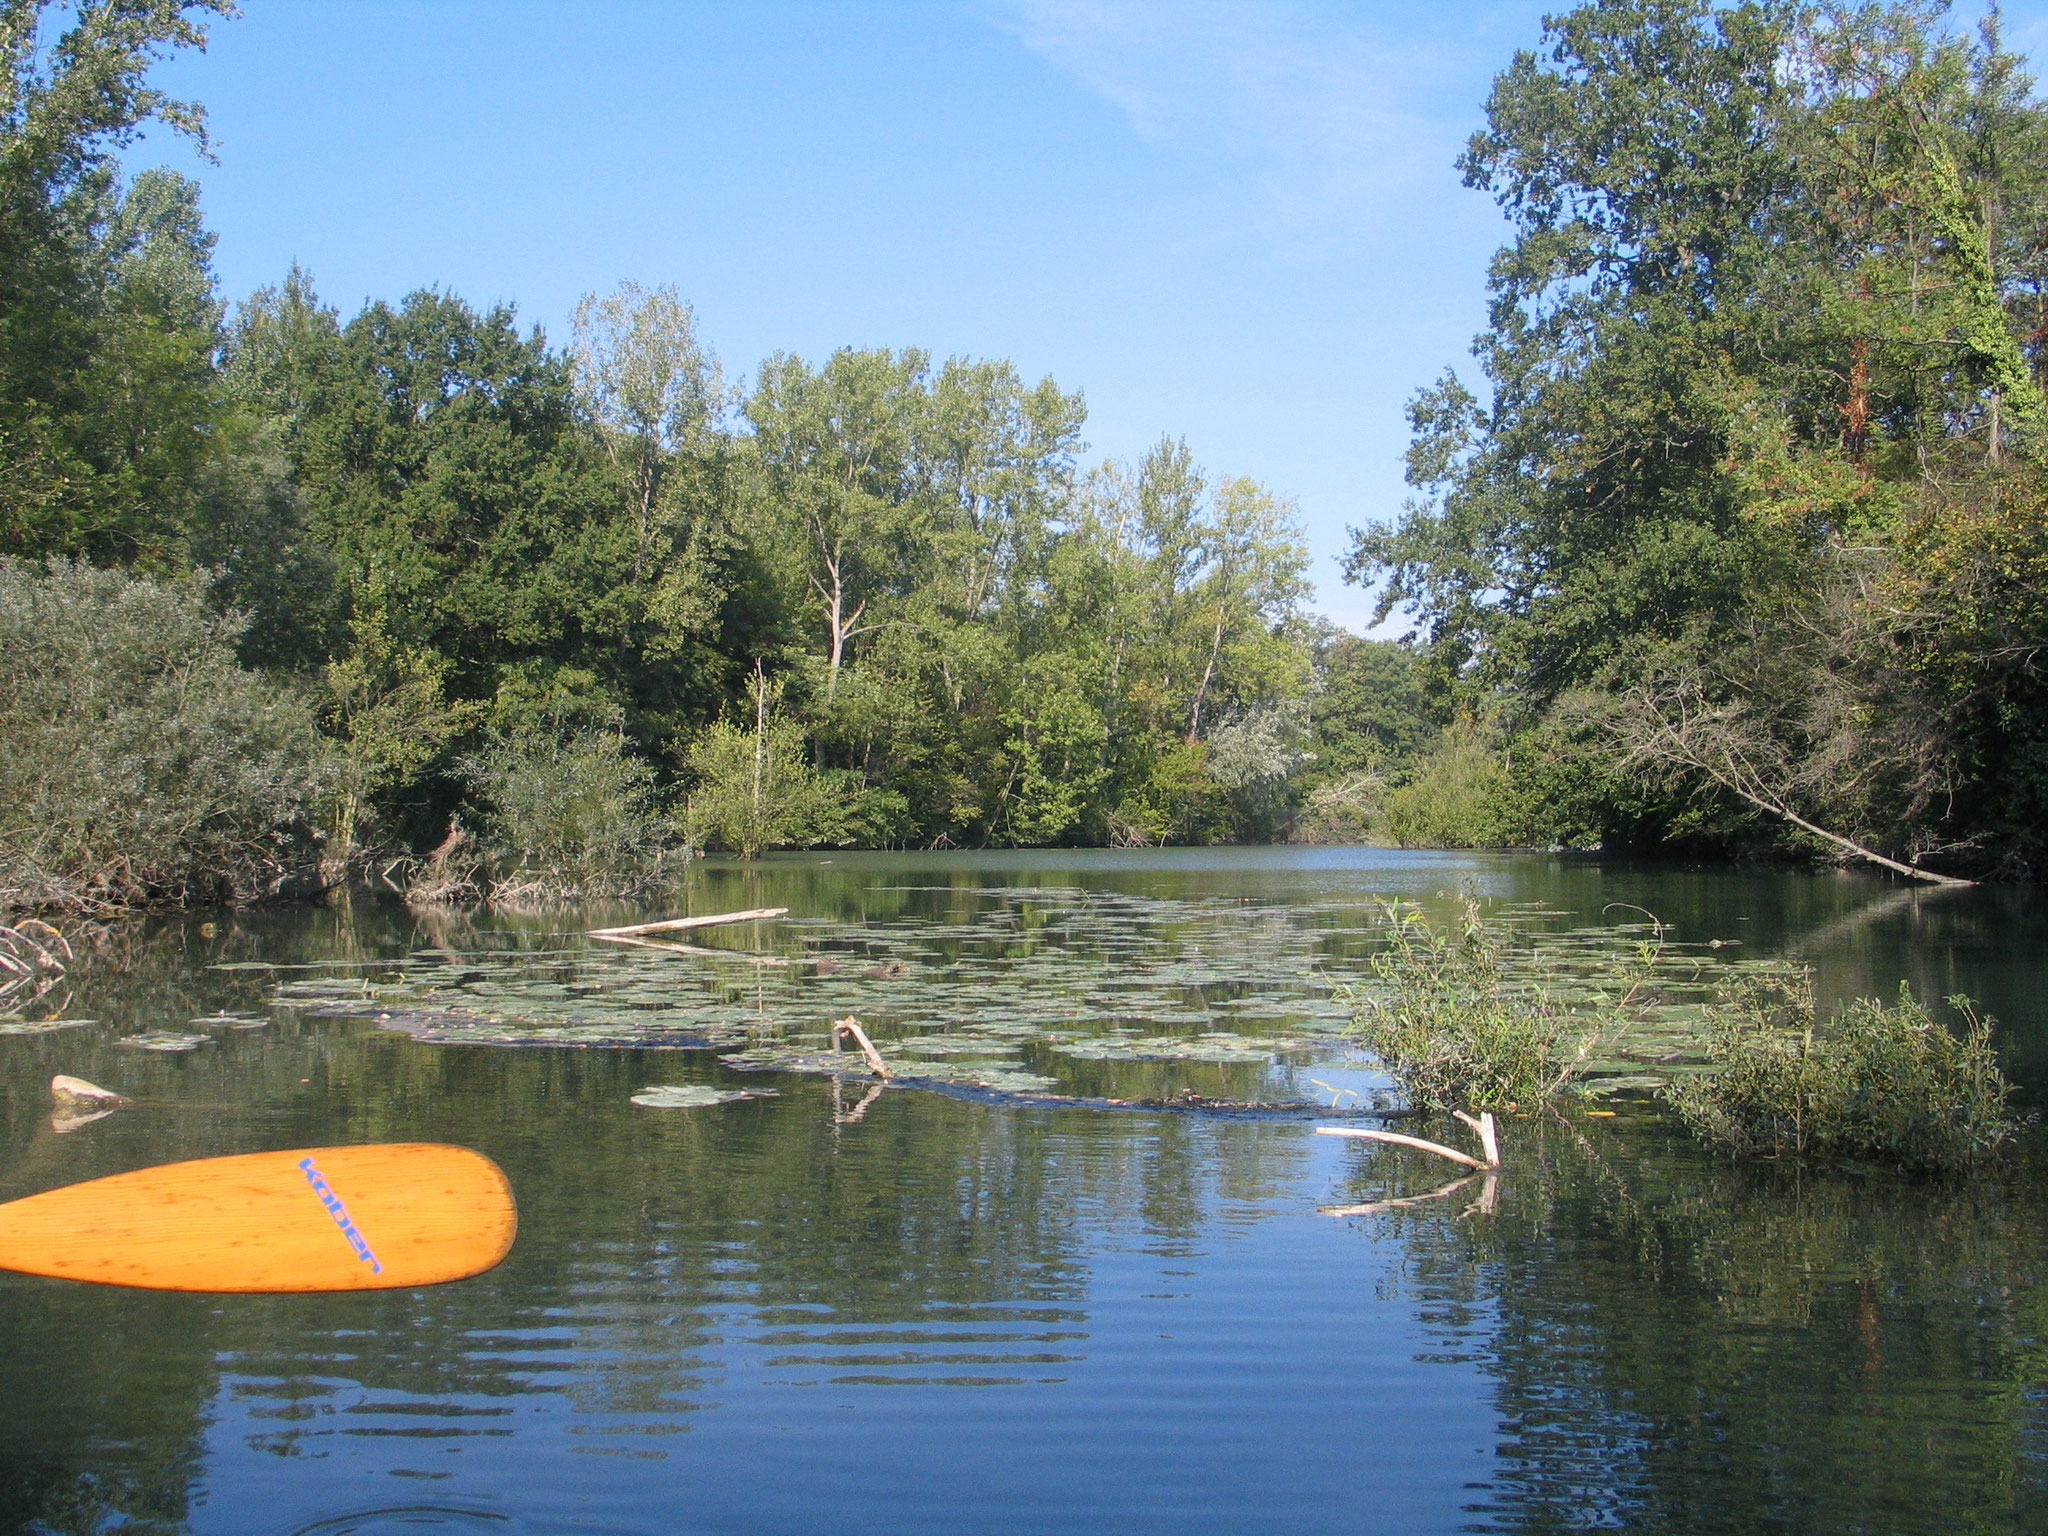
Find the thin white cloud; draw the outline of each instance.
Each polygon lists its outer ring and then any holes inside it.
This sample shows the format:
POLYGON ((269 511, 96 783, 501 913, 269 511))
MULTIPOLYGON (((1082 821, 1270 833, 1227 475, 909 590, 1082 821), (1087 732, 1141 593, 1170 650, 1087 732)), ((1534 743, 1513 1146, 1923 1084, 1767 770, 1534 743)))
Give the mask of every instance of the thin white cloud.
POLYGON ((1366 21, 1357 10, 1307 0, 994 0, 997 21, 1033 51, 1121 110, 1142 139, 1208 157, 1261 188, 1267 219, 1292 240, 1322 247, 1371 233, 1389 204, 1444 185, 1471 115, 1469 50, 1454 50, 1366 21), (1435 110, 1452 80, 1465 87, 1456 111, 1435 110))

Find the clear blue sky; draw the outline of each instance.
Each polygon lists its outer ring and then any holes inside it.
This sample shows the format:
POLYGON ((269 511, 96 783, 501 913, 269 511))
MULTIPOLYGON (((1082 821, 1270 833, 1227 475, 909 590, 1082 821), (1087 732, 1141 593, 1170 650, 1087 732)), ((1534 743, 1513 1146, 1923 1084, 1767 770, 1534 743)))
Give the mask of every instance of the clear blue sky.
MULTIPOLYGON (((1088 395, 1090 457, 1136 457, 1164 432, 1183 435, 1212 474, 1247 474, 1298 500, 1314 551, 1319 605, 1337 621, 1362 629, 1370 603, 1338 577, 1346 529, 1399 509, 1405 397, 1465 354, 1483 315, 1483 271, 1505 229, 1487 198, 1462 188, 1451 161, 1475 126, 1491 75, 1538 36, 1543 4, 1282 0, 930 0, 700 4, 679 0, 247 0, 243 18, 216 25, 210 52, 163 67, 161 84, 210 108, 220 164, 206 167, 160 135, 138 149, 201 180, 224 294, 232 301, 301 262, 343 311, 433 284, 480 304, 504 299, 559 340, 578 295, 625 279, 677 285, 732 376, 779 348, 816 358, 841 345, 921 345, 940 355, 1002 356, 1088 395)), ((2011 41, 2048 54, 2048 0, 2006 8, 2011 41)))

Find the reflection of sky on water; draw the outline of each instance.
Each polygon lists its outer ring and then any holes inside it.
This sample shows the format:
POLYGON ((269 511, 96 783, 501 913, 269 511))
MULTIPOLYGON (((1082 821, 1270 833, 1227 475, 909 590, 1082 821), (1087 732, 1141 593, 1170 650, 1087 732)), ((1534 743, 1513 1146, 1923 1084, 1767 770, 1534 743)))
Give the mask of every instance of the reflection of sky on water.
MULTIPOLYGON (((1494 1416, 1477 1362, 1449 1363, 1398 1285, 1399 1247, 1314 1214, 1314 1201, 1343 1175, 1349 1154, 1295 1126, 1151 1122, 1083 1127, 1033 1126, 1047 1162, 1079 1185, 1061 1250, 1020 1259, 1014 1274, 1039 1282, 1000 1296, 889 1308, 833 1305, 830 1277, 770 1274, 743 1240, 700 1234, 728 1266, 711 1291, 653 1280, 673 1234, 575 1266, 563 1295, 530 1298, 522 1314, 464 1334, 469 1369, 500 1378, 488 1393, 407 1395, 369 1364, 359 1337, 299 1335, 287 1358, 232 1351, 210 1413, 200 1531, 287 1531, 337 1514, 347 1496, 517 1515, 535 1530, 569 1529, 577 1519, 632 1531, 1353 1531, 1361 1529, 1453 1530, 1463 1493, 1444 1468, 1490 1454, 1494 1416), (1148 1162, 1192 1159, 1193 1179, 1156 1178, 1148 1162)), ((898 1115, 962 1111, 939 1100, 898 1098, 898 1115)), ((1013 1112, 969 1106, 963 1112, 997 1121, 1013 1112)))
MULTIPOLYGON (((179 1156, 412 1137, 473 1144, 504 1164, 521 1199, 522 1240, 500 1271, 437 1291, 334 1298, 160 1297, 0 1276, 0 1526, 208 1533, 531 1531, 1423 1531, 1569 1528, 1590 1510, 1620 1526, 1711 1529, 2026 1528, 2047 1506, 2034 1469, 2048 1464, 2032 1341, 2048 1335, 2040 1169, 1951 1190, 1877 1177, 1731 1170, 1626 1117, 1581 1121, 1584 1145, 1510 1121, 1498 1215, 1460 1219, 1470 1195, 1339 1221, 1314 1209, 1426 1194, 1445 1180, 1432 1159, 1315 1137, 1307 1123, 1021 1107, 781 1074, 731 1074, 702 1052, 431 1047, 367 1024, 266 1007, 279 977, 380 975, 421 952, 557 947, 564 928, 658 914, 483 916, 365 907, 238 914, 202 940, 193 921, 123 927, 71 984, 70 1009, 98 1023, 0 1038, 0 1199, 179 1156), (48 1131, 47 1079, 60 1070, 130 1092, 138 1106, 61 1138, 48 1131), (646 1085, 692 1081, 778 1089, 777 1097, 684 1111, 633 1106, 646 1085), (182 1056, 121 1049, 115 1040, 156 1029, 205 1031, 208 1043, 182 1056)), ((1132 1015, 1126 1040, 1298 1028, 1261 998, 1325 995, 1299 968, 1357 962, 1373 897, 1402 897, 1448 915, 1468 890, 1561 935, 1652 909, 1709 965, 1792 953, 1816 966, 1824 993, 1969 990, 2011 1024, 2007 1052, 2025 1071, 2046 1023, 2041 906, 2026 892, 1919 893, 1860 878, 1652 868, 1566 858, 1347 850, 1148 850, 1127 854, 851 855, 698 866, 679 902, 698 912, 787 903, 799 924, 710 942, 796 951, 850 920, 952 932, 918 944, 1075 972, 1080 998, 1159 964, 1170 1021, 1132 1015), (1147 913, 1123 931, 1068 921, 1081 885, 1096 914, 1147 913), (983 913, 1004 913, 1002 932, 963 939, 983 913)), ((1079 1086, 1319 1096, 1378 1087, 1369 1065, 1339 1051, 1259 1062, 1090 1059, 1035 1044, 1010 1058, 1079 1086)), ((685 968, 642 978, 672 995, 685 968)))

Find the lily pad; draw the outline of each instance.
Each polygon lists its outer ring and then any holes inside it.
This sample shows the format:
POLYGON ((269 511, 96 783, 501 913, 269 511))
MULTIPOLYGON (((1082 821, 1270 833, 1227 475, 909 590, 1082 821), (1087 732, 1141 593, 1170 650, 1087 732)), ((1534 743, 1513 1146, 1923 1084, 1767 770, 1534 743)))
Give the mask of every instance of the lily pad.
POLYGON ((1080 1060, 1181 1061, 1221 1064, 1251 1064, 1268 1062, 1273 1056, 1276 1042, 1249 1039, 1240 1035, 1213 1034, 1190 1037, 1104 1038, 1057 1042, 1052 1048, 1059 1053, 1080 1060))
POLYGON ((775 1090, 751 1090, 719 1089, 704 1084, 648 1086, 631 1097, 632 1104, 657 1109, 683 1109, 712 1107, 773 1095, 775 1090))
POLYGON ((161 1030, 121 1038, 113 1042, 118 1046, 161 1053, 180 1053, 192 1051, 209 1042, 209 1036, 161 1030))
MULTIPOLYGON (((1148 1095, 1215 1089, 1216 1070, 1309 1069, 1347 1056, 1350 1017, 1379 984, 1369 964, 1380 931, 1355 890, 1292 904, 1026 886, 970 889, 935 886, 939 901, 870 908, 861 918, 791 917, 768 942, 782 966, 728 965, 700 956, 589 944, 566 936, 478 932, 492 949, 421 948, 405 955, 320 968, 278 965, 271 1006, 366 1020, 426 1043, 542 1048, 712 1049, 739 1071, 867 1075, 858 1056, 829 1050, 828 1021, 856 1014, 900 1082, 982 1086, 1021 1093, 1099 1088, 1103 1078, 1142 1078, 1148 1095)), ((1701 950, 1698 995, 1673 985, 1623 1038, 1602 1043, 1602 1070, 1624 1076, 1685 1070, 1671 1065, 1697 1046, 1699 1010, 1736 952, 1701 950)), ((1574 928, 1571 915, 1524 904, 1494 910, 1567 966, 1563 980, 1550 960, 1525 966, 1527 985, 1596 988, 1614 954, 1638 937, 1605 923, 1574 928)))
POLYGON ((60 1018, 34 1021, 16 1020, 0 1021, 0 1036, 33 1035, 92 1025, 98 1021, 88 1018, 60 1018))

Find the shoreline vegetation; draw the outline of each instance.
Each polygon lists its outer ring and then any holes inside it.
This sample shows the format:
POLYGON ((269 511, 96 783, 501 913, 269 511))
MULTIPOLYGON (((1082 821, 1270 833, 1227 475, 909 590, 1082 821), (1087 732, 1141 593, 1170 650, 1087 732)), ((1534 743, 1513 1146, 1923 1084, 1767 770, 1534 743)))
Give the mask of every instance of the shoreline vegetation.
MULTIPOLYGON (((1995 1024, 1960 994, 1944 999, 1962 1026, 1951 1030, 1903 984, 1891 1004, 1863 997, 1822 1018, 1805 968, 1773 966, 1735 972, 1705 1009, 1697 1064, 1655 1089, 1654 1103, 1713 1151, 1737 1159, 1833 1157, 1931 1174, 1963 1173, 2006 1148, 2023 1128, 1993 1043, 1995 1024)), ((1461 922, 1439 926, 1412 908, 1385 903, 1375 924, 1383 945, 1372 961, 1373 981, 1358 991, 1352 1035, 1373 1053, 1411 1108, 1479 1128, 1485 1118, 1486 1171, 1500 1167, 1490 1115, 1556 1112, 1603 1049, 1611 1052, 1647 1021, 1672 978, 1659 923, 1630 948, 1588 958, 1521 936, 1468 902, 1461 922)), ((1468 1155, 1410 1138, 1409 1143, 1479 1168, 1468 1155)), ((1697 967, 1687 961, 1686 981, 1697 982, 1697 967)))
POLYGON ((124 176, 117 152, 149 123, 208 146, 204 111, 149 84, 155 59, 200 44, 225 0, 74 10, 23 0, 3 40, 14 95, 0 137, 0 911, 90 912, 288 899, 363 880, 423 901, 568 902, 658 892, 693 851, 823 847, 1133 846, 1284 841, 1597 849, 1704 859, 1842 860, 1931 881, 2033 878, 2048 808, 2048 115, 1992 21, 1973 39, 1928 8, 1614 0, 1569 11, 1499 75, 1460 170, 1509 214, 1475 392, 1450 373, 1413 399, 1407 511, 1356 534, 1346 571, 1413 626, 1406 641, 1345 635, 1307 609, 1309 554, 1294 504, 1256 481, 1208 472, 1170 435, 1135 463, 1083 461, 1084 396, 1001 361, 852 347, 729 376, 675 289, 627 283, 578 305, 565 344, 433 286, 343 315, 300 269, 230 305, 218 292, 196 184, 162 168, 124 176))

